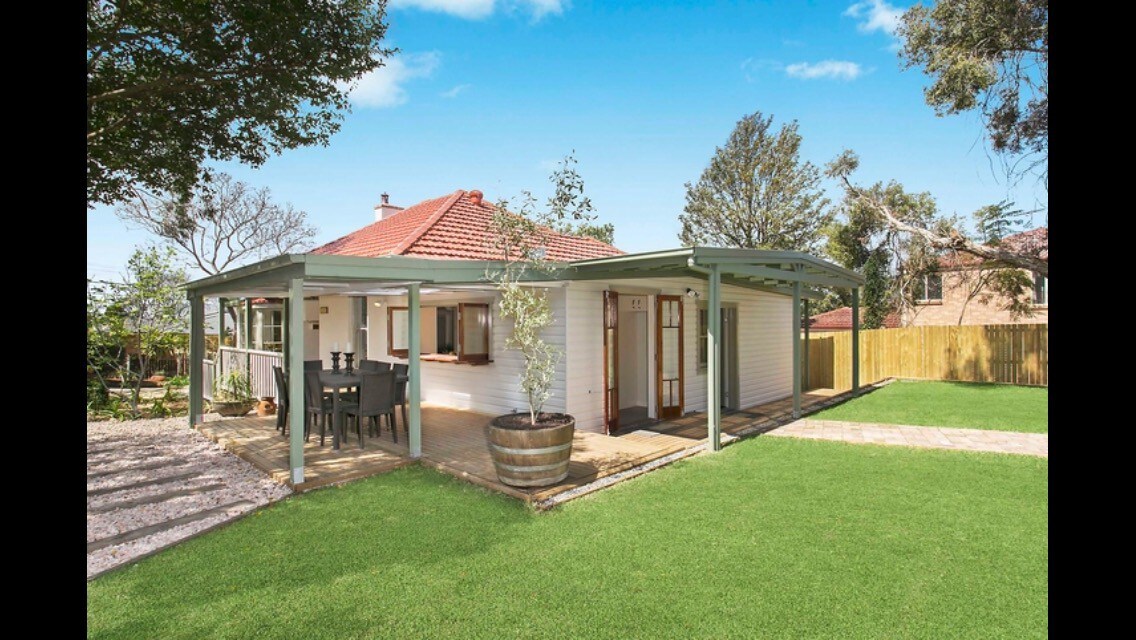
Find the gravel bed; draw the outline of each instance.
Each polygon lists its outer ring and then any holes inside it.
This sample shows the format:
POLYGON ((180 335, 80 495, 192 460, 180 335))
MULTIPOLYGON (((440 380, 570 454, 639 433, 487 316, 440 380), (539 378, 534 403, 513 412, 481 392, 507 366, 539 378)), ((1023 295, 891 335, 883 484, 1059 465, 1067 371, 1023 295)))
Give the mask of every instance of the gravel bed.
POLYGON ((241 500, 253 503, 128 542, 103 548, 88 554, 87 563, 88 578, 143 555, 173 544, 193 534, 289 495, 291 489, 273 481, 249 464, 186 426, 185 417, 115 422, 87 422, 87 447, 96 450, 112 446, 115 450, 87 455, 88 475, 114 471, 88 480, 87 491, 117 487, 124 489, 88 498, 87 541, 92 542, 241 500), (154 503, 97 512, 90 511, 117 502, 164 494, 177 490, 202 487, 222 483, 224 487, 154 503), (192 477, 159 484, 133 488, 127 488, 139 482, 188 474, 192 477), (147 466, 155 462, 170 462, 158 468, 138 470, 132 467, 147 466))

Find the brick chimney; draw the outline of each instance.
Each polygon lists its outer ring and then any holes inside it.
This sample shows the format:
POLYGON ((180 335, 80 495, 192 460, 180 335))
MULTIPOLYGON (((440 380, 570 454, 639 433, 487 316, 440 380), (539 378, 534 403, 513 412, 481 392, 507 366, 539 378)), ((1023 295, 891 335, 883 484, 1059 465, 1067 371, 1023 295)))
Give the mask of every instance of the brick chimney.
POLYGON ((374 209, 375 221, 379 221, 387 218, 403 210, 403 207, 396 206, 389 203, 389 194, 383 193, 381 196, 381 203, 375 206, 374 209))
POLYGON ((482 191, 474 189, 468 192, 468 196, 471 201, 473 205, 480 205, 482 202, 484 197, 482 191))

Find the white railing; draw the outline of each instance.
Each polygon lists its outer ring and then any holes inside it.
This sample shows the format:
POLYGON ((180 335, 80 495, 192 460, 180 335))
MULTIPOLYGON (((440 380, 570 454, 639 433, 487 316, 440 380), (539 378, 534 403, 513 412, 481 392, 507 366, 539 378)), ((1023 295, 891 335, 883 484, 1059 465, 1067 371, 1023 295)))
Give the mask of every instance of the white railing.
MULTIPOLYGON (((223 376, 234 371, 248 372, 253 395, 258 398, 268 396, 277 397, 277 392, 273 372, 273 366, 283 366, 283 355, 278 352, 228 347, 220 347, 218 351, 216 375, 223 376)), ((204 386, 211 389, 211 384, 204 386)))

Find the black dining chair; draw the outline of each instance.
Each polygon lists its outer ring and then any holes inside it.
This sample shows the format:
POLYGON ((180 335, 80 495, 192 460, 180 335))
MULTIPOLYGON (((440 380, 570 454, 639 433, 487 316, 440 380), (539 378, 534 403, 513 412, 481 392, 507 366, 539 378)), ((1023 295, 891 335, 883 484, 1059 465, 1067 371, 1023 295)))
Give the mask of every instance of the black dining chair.
POLYGON ((322 369, 322 360, 304 360, 304 371, 318 371, 322 369))
POLYGON ((386 416, 394 440, 397 444, 397 432, 394 416, 394 373, 389 372, 363 372, 358 402, 345 405, 341 404, 346 416, 353 416, 355 420, 354 425, 358 434, 360 449, 365 448, 361 425, 363 418, 370 418, 368 435, 377 434, 381 437, 382 417, 386 416))
POLYGON ((281 367, 277 366, 273 366, 273 371, 277 392, 277 414, 276 429, 280 431, 282 435, 286 436, 288 402, 288 388, 285 375, 281 367))
POLYGON ((322 384, 319 377, 319 371, 305 371, 304 377, 305 387, 305 442, 310 434, 309 420, 320 420, 320 446, 324 445, 326 429, 329 415, 333 417, 334 409, 334 404, 332 400, 324 396, 322 384))
POLYGON ((406 391, 408 378, 409 368, 408 364, 395 363, 392 367, 395 379, 395 398, 394 403, 401 408, 402 419, 404 430, 408 433, 409 428, 407 419, 406 396, 406 391))
POLYGON ((364 359, 359 361, 359 367, 360 372, 375 371, 379 370, 378 366, 379 362, 374 360, 364 359))

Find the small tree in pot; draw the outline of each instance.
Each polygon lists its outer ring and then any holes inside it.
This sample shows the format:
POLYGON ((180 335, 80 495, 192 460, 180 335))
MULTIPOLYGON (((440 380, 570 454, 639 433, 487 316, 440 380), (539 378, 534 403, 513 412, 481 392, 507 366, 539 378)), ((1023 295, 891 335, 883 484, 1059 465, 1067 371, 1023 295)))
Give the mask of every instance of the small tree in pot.
POLYGON ((561 350, 543 340, 543 332, 554 320, 547 291, 524 284, 535 279, 554 280, 559 267, 547 255, 548 238, 554 233, 578 233, 588 228, 594 217, 590 200, 583 195, 583 181, 574 169, 575 159, 569 154, 550 178, 556 190, 543 211, 539 209, 532 193, 524 192, 514 213, 509 211, 509 200, 498 201, 491 225, 495 251, 500 253, 505 266, 487 273, 487 279, 495 283, 500 293, 499 310, 502 318, 512 320, 512 330, 506 341, 506 348, 519 351, 524 361, 519 385, 527 400, 528 411, 495 417, 489 427, 490 451, 500 480, 506 484, 525 487, 547 486, 562 481, 567 476, 575 424, 574 418, 568 414, 543 412, 543 406, 551 398, 556 367, 562 356, 561 350))

